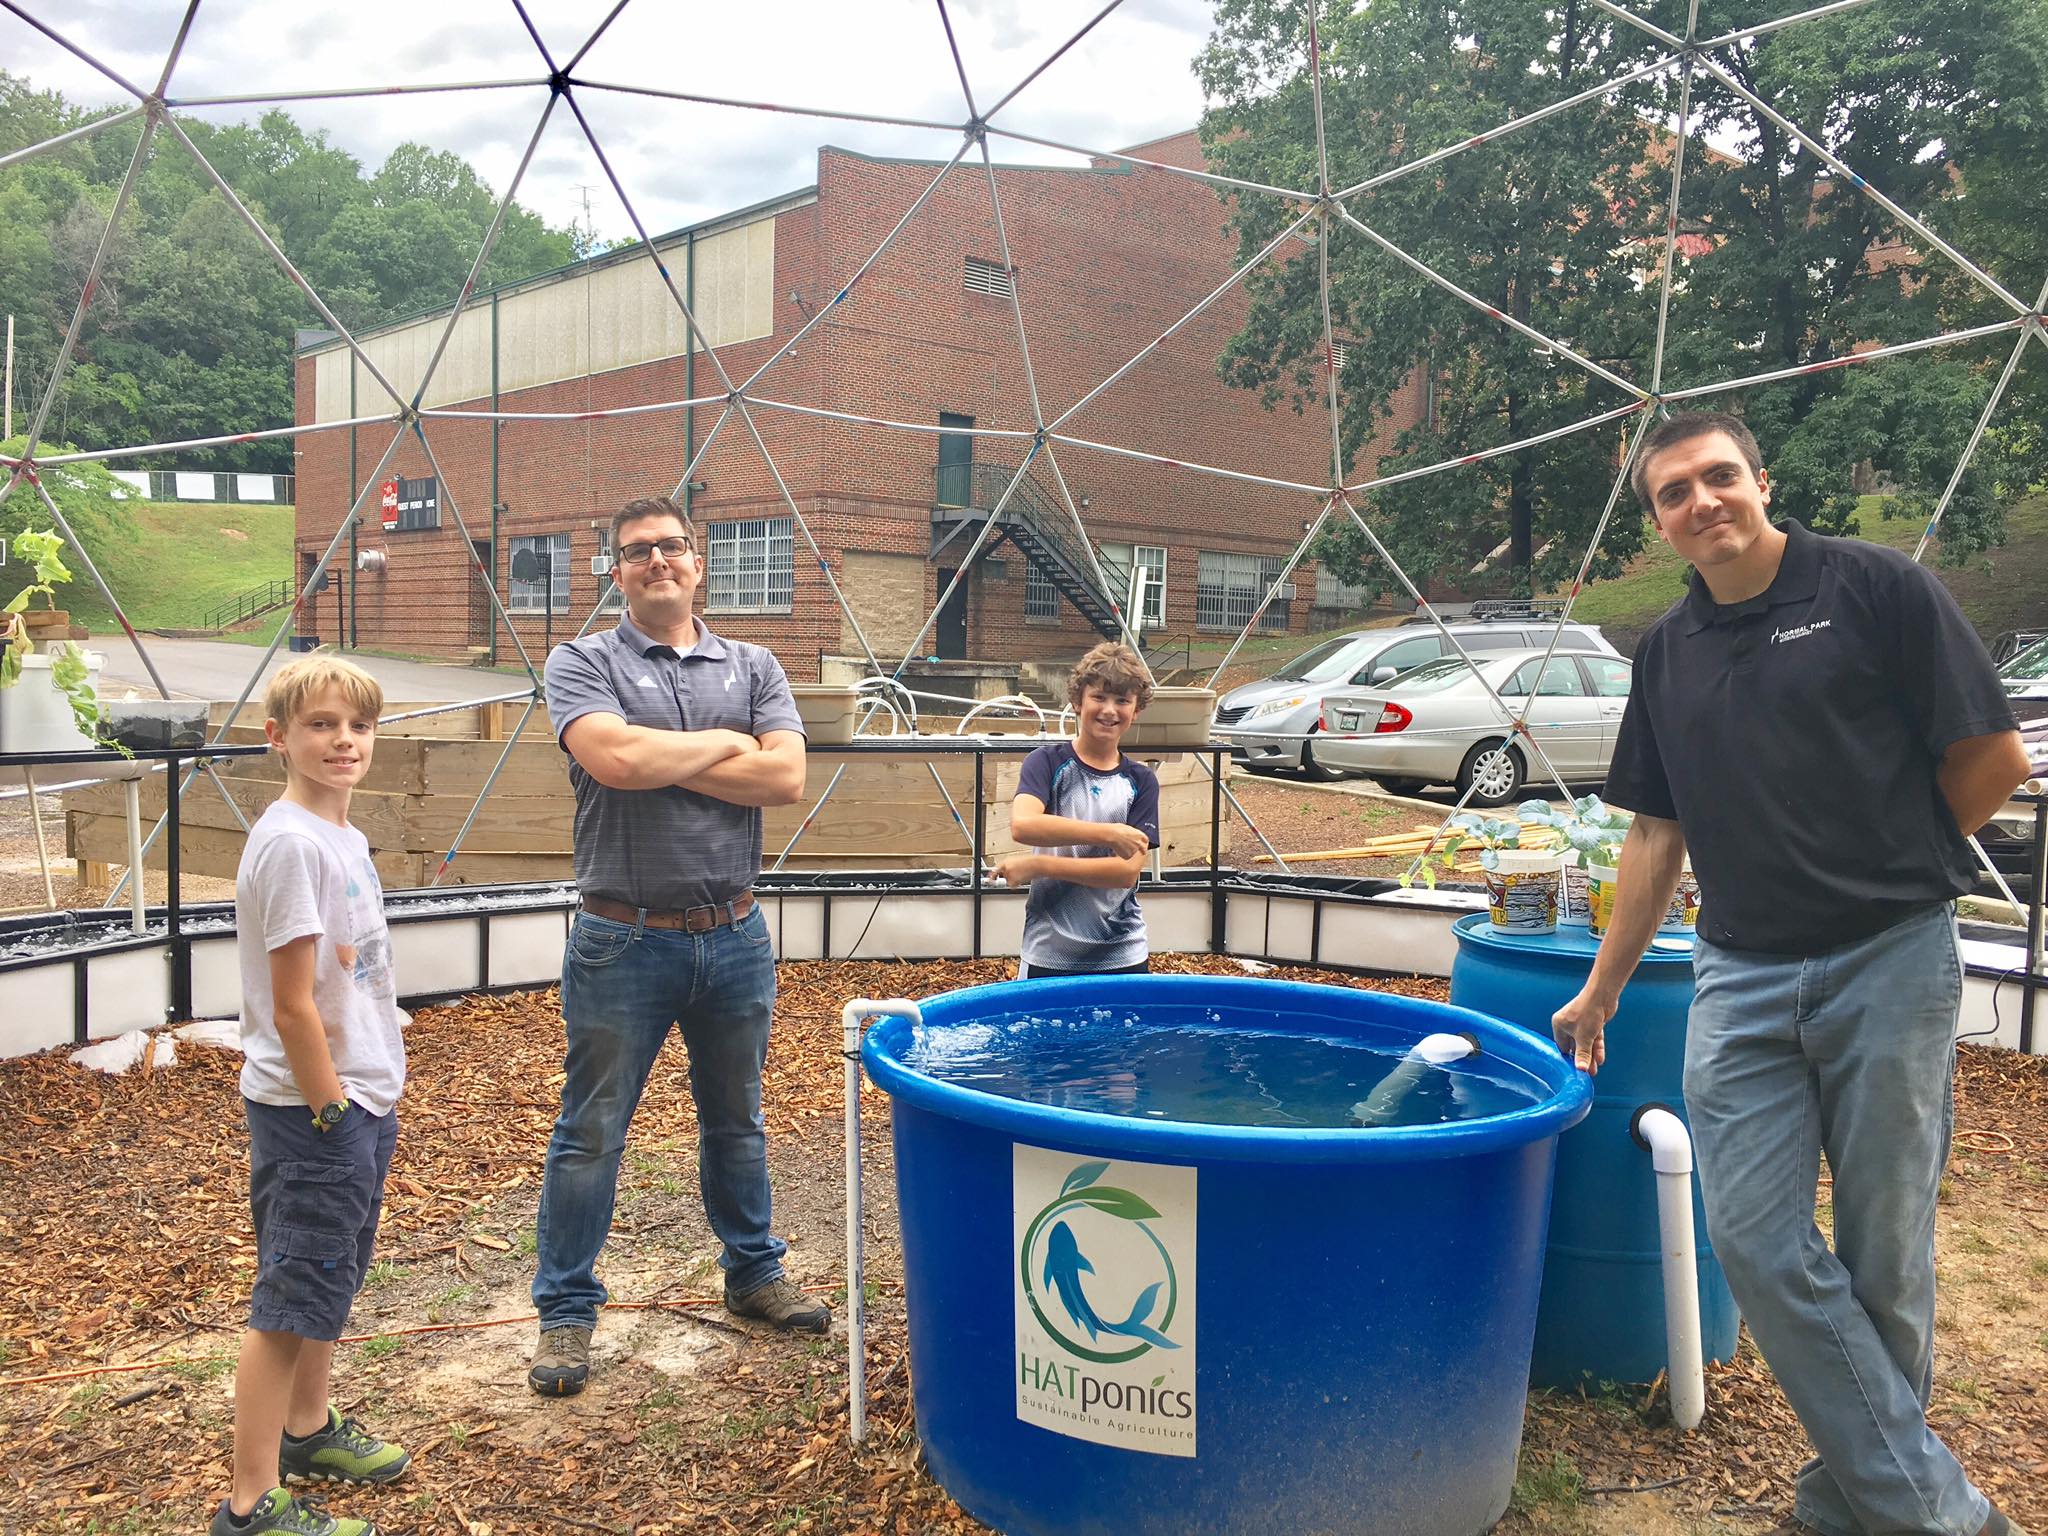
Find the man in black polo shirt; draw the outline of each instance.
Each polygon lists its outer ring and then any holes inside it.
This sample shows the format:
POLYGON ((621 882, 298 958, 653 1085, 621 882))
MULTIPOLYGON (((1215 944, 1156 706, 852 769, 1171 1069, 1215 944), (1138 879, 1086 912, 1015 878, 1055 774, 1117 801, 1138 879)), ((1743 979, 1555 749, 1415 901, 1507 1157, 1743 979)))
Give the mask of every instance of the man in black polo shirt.
POLYGON ((561 1110, 548 1148, 537 1225, 537 1273, 531 1290, 540 1326, 528 1384, 546 1396, 583 1390, 597 1312, 608 1296, 593 1267, 610 1228, 621 1153, 650 1070, 671 1029, 683 1034, 697 1122, 700 1183, 707 1220, 721 1243, 727 1308, 781 1327, 825 1332, 831 1314, 783 1275, 784 1242, 773 1231, 760 1086, 775 997, 775 962, 768 925, 750 890, 762 862, 762 807, 800 800, 805 782, 805 737, 783 669, 767 649, 714 635, 692 612, 705 567, 688 520, 672 500, 657 498, 627 503, 611 519, 627 613, 614 628, 559 646, 546 661, 546 699, 575 791, 574 864, 582 904, 568 935, 560 986, 567 1044, 561 1110))
POLYGON ((1918 564, 1883 546, 1814 535, 1796 521, 1768 522, 1769 486, 1754 438, 1736 417, 1692 412, 1661 423, 1644 440, 1632 481, 1664 540, 1695 568, 1688 594, 1643 637, 1605 794, 1636 813, 1621 856, 1616 914, 1584 990, 1554 1016, 1558 1044, 1589 1073, 1604 1059, 1603 1030, 1691 855, 1702 896, 1683 1084, 1712 1242, 1752 1333, 1818 1452, 1802 1469, 1783 1536, 1910 1532, 2005 1536, 2019 1529, 1989 1504, 1924 1420, 1932 1380, 1935 1197, 1951 1134, 1954 1036, 1962 980, 1951 902, 1973 883, 1966 834, 1981 826, 2028 773, 2027 760, 1990 659, 1945 590, 1918 564), (1833 1173, 1833 1249, 1813 1221, 1820 1158, 1833 1173))

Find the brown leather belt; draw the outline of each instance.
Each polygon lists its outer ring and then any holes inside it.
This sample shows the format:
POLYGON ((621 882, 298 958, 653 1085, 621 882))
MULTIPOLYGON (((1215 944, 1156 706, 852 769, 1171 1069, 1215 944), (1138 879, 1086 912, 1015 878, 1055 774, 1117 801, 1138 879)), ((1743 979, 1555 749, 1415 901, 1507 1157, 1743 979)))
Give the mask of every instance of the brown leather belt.
MULTIPOLYGON (((668 929, 697 933, 739 922, 750 914, 756 904, 751 891, 742 893, 728 902, 703 905, 682 910, 644 910, 644 925, 651 928, 668 929)), ((597 916, 627 924, 637 924, 643 921, 643 910, 632 905, 597 896, 585 895, 581 901, 581 908, 597 916)))

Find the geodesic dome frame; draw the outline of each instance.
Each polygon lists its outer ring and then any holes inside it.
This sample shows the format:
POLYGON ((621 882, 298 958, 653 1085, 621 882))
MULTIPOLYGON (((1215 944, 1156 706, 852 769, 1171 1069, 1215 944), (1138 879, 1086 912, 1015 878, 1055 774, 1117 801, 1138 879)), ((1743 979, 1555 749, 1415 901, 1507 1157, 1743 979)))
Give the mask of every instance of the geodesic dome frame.
MULTIPOLYGON (((2031 341, 2048 342, 2042 327, 2048 280, 2030 306, 1742 82, 1719 55, 1734 43, 1869 3, 1838 0, 1718 35, 1699 35, 1699 0, 1690 0, 1682 36, 1635 15, 1613 0, 1592 0, 1599 10, 1645 35, 1661 50, 1650 62, 1490 129, 1393 165, 1345 187, 1333 183, 1323 112, 1324 63, 1314 0, 1305 3, 1306 59, 1317 138, 1313 187, 1274 186, 1026 133, 999 120, 1015 101, 1120 7, 1112 0, 985 110, 979 103, 944 0, 934 2, 967 115, 952 122, 729 98, 587 79, 576 72, 630 2, 619 0, 571 56, 558 61, 520 0, 509 3, 546 72, 512 82, 414 83, 249 95, 174 97, 170 87, 202 0, 189 0, 153 88, 141 88, 15 0, 0 5, 135 98, 135 106, 0 158, 2 168, 137 119, 140 136, 82 284, 77 304, 19 458, 0 457, 9 472, 0 503, 26 486, 69 540, 163 696, 170 693, 119 601, 42 481, 43 467, 334 431, 391 427, 392 438, 298 593, 310 598, 403 444, 415 441, 443 487, 443 497, 464 539, 471 533, 432 443, 435 422, 561 419, 557 413, 428 408, 425 397, 554 113, 564 107, 575 122, 719 387, 696 398, 581 413, 589 418, 698 406, 718 413, 676 484, 679 495, 729 426, 751 441, 883 695, 904 689, 904 670, 998 528, 1004 509, 1041 457, 1096 581, 1110 591, 1087 521, 1060 465, 1060 449, 1111 454, 1310 497, 1318 508, 1209 680, 1215 683, 1332 520, 1348 520, 1457 658, 1472 659, 1357 506, 1365 493, 1614 425, 1626 434, 1616 474, 1544 655, 1552 655, 1627 486, 1647 424, 1669 406, 1817 372, 2011 333, 2013 345, 1913 554, 1923 557, 2031 341), (1021 442, 1024 455, 901 660, 890 666, 877 654, 757 423, 756 412, 792 411, 876 432, 932 433, 932 426, 778 400, 757 386, 853 293, 949 175, 973 175, 972 156, 986 180, 1031 421, 1029 431, 977 428, 974 435, 1021 442), (510 88, 545 89, 547 100, 416 386, 409 394, 393 384, 180 125, 178 112, 203 107, 510 88), (36 452, 91 307, 123 211, 160 136, 186 152, 390 401, 390 410, 313 424, 39 457, 36 452), (1676 260, 1692 83, 1699 72, 1711 77, 2012 313, 1988 324, 1868 348, 1848 356, 1676 389, 1664 388, 1664 360, 1676 260), (586 115, 578 93, 619 92, 706 105, 958 134, 958 147, 850 277, 757 368, 737 379, 699 323, 586 115), (1367 192, 1593 100, 1675 70, 1680 80, 1648 382, 1635 381, 1474 295, 1362 221, 1352 205, 1367 192), (1230 195, 1279 199, 1296 212, 1285 228, 1165 331, 1067 407, 1049 410, 1040 394, 990 137, 1195 179, 1230 195), (1368 242, 1428 283, 1627 396, 1626 403, 1550 431, 1418 467, 1347 483, 1329 277, 1330 237, 1338 231, 1368 242), (1300 235, 1314 229, 1330 459, 1327 483, 1283 478, 1075 435, 1073 418, 1300 235)), ((503 624, 526 671, 525 708, 433 878, 447 873, 541 698, 541 676, 497 587, 495 570, 482 573, 495 622, 503 624)), ((1529 718, 1539 699, 1533 690, 1514 708, 1476 670, 1515 743, 1568 795, 1529 718)), ((283 628, 257 663, 214 743, 219 744, 284 640, 283 628)), ((182 796, 209 765, 200 762, 171 792, 182 796)), ((587 632, 614 595, 607 589, 581 627, 587 632)), ((1125 637, 1139 650, 1129 616, 1113 605, 1125 637)), ((1217 786, 1250 828, 1259 831, 1225 784, 1217 786)), ((1464 809, 1473 784, 1444 820, 1464 809)))

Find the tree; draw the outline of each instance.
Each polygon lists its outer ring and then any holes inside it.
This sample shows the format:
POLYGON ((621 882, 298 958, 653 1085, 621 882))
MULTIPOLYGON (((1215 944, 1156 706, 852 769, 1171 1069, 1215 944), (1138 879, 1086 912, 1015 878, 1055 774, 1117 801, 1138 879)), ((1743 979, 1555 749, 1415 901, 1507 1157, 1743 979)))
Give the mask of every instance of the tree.
MULTIPOLYGON (((2048 5, 2041 0, 1886 0, 1744 42, 1722 53, 1738 80, 2031 304, 2048 269, 2037 245, 2046 200, 2037 173, 2048 145, 2048 5)), ((1695 383, 1837 359, 1871 345, 1909 340, 2010 315, 1957 266, 1798 144, 1782 127, 1709 75, 1696 76, 1683 204, 1687 224, 1709 236, 1710 248, 1690 262, 1675 307, 1668 379, 1695 383), (1702 154, 1706 141, 1733 148, 1733 157, 1702 154)), ((1830 532, 1855 532, 1857 470, 1864 464, 1899 488, 1884 514, 1924 521, 1946 485, 2015 338, 2008 336, 1963 350, 1932 352, 1801 377, 1711 401, 1741 410, 1758 437, 1777 488, 1774 505, 1830 532)), ((2032 352, 1941 524, 1941 557, 1951 564, 2004 539, 2003 509, 2048 473, 2038 427, 2048 402, 2048 370, 2032 352)), ((1764 0, 1748 0, 1715 17, 1720 28, 1777 14, 1764 0)))
MULTIPOLYGON (((2048 205, 2036 168, 2048 157, 2048 0, 1880 0, 1713 51, 1744 84, 2031 303, 2045 273, 2037 242, 2048 205)), ((1662 380, 1668 390, 1842 359, 1857 351, 2010 316, 1968 276, 1710 73, 1694 71, 1680 222, 1684 231, 1662 380)), ((1445 161, 1357 200, 1361 218, 1479 296, 1647 385, 1678 90, 1677 71, 1445 161)), ((1528 7, 1515 0, 1377 0, 1325 24, 1326 113, 1339 184, 1459 141, 1625 70, 1656 44, 1578 0, 1528 7)), ((1690 402, 1739 409, 1758 435, 1777 490, 1774 506, 1826 531, 1851 532, 1865 472, 1896 488, 1884 515, 1925 519, 1946 485, 2015 337, 1823 372, 1690 402)), ((1357 342, 1344 377, 1348 452, 1364 447, 1363 415, 1379 415, 1412 369, 1437 385, 1438 422, 1396 436, 1382 466, 1392 470, 1510 441, 1622 399, 1447 300, 1341 233, 1331 246, 1333 312, 1357 342)), ((1416 573, 1455 572, 1503 537, 1534 588, 1555 582, 1577 563, 1611 472, 1613 439, 1602 434, 1437 477, 1374 499, 1388 541, 1416 573)), ((1214 102, 1203 135, 1218 168, 1250 179, 1307 188, 1314 174, 1302 31, 1290 5, 1227 0, 1197 71, 1214 102)), ((1954 562, 2003 539, 2003 507, 2048 476, 2048 367, 2033 347, 1942 523, 1942 558, 1954 562)), ((1312 263, 1298 258, 1254 285, 1250 320, 1220 361, 1224 378, 1308 405, 1318 331, 1312 263)), ((1284 208, 1245 197, 1230 204, 1245 254, 1271 235, 1284 208)), ((1729 0, 1701 21, 1718 32, 1785 13, 1784 0, 1729 0)), ((1625 507, 1602 548, 1596 575, 1637 546, 1639 520, 1625 507)), ((1637 8, 1668 30, 1683 31, 1686 0, 1637 8)), ((1340 574, 1358 569, 1359 539, 1325 551, 1340 574)))
MULTIPOLYGON (((245 225, 227 211, 209 178, 167 133, 160 133, 106 258, 72 363, 62 380, 46 432, 96 448, 276 428, 292 421, 294 332, 324 322, 245 225)), ((345 152, 275 109, 253 122, 222 126, 180 118, 180 126, 346 325, 362 329, 453 302, 497 209, 497 196, 460 157, 414 144, 400 145, 373 176, 345 152)), ((16 400, 32 412, 44 392, 141 127, 129 123, 0 171, 0 290, 18 321, 16 400)), ((0 69, 0 153, 38 143, 97 116, 0 69)), ((567 264, 576 257, 572 237, 515 205, 508 213, 482 281, 507 282, 567 264)), ((282 472, 292 467, 289 439, 178 452, 176 467, 282 472)), ((171 467, 169 461, 142 459, 140 467, 171 467)))
MULTIPOLYGON (((134 493, 98 462, 45 466, 40 472, 40 480, 82 542, 91 548, 133 532, 133 519, 126 503, 134 493)), ((34 487, 24 482, 18 485, 0 508, 0 539, 6 539, 10 563, 0 565, 0 601, 4 601, 32 579, 31 562, 16 559, 19 537, 24 531, 50 529, 55 522, 34 487)), ((17 458, 25 445, 25 436, 20 433, 0 444, 0 453, 17 458)), ((71 444, 47 441, 39 446, 39 453, 59 454, 75 451, 71 444)), ((0 487, 5 485, 12 471, 0 465, 0 487)))
MULTIPOLYGON (((1372 191, 1351 204, 1364 222, 1475 296, 1627 377, 1644 370, 1654 317, 1641 301, 1642 238, 1662 222, 1645 161, 1651 138, 1639 91, 1595 102, 1372 191)), ((1379 0, 1332 9, 1320 22, 1331 175, 1336 188, 1524 114, 1623 70, 1643 54, 1638 34, 1578 0, 1553 9, 1514 0, 1379 0)), ((1329 246, 1331 319, 1349 354, 1341 378, 1346 463, 1399 470, 1521 440, 1624 404, 1630 396, 1434 286, 1340 223, 1329 246), (1387 442, 1374 442, 1401 391, 1419 377, 1434 394, 1435 409, 1387 442)), ((1411 575, 1458 574, 1503 541, 1519 587, 1574 569, 1615 476, 1618 433, 1599 430, 1374 494, 1369 516, 1411 575)), ((1278 0, 1225 0, 1196 71, 1212 104, 1202 123, 1203 148, 1216 168, 1233 177, 1310 190, 1316 184, 1315 146, 1303 7, 1278 0)), ((1301 410, 1318 408, 1322 335, 1316 251, 1299 247, 1249 280, 1250 316, 1218 364, 1225 380, 1301 410)), ((1279 200, 1248 193, 1227 199, 1242 258, 1249 258, 1294 216, 1279 200)), ((1392 585, 1353 529, 1326 538, 1317 555, 1347 579, 1392 585)), ((1639 546, 1638 521, 1620 518, 1602 549, 1605 570, 1639 546)))

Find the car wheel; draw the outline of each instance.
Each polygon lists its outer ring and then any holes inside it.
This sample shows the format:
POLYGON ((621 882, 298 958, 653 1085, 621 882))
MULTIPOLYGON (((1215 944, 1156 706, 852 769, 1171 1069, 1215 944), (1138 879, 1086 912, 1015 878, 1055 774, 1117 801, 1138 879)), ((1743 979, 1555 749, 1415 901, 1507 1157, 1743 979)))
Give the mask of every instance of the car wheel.
POLYGON ((1316 758, 1311 740, 1304 739, 1301 750, 1300 772, 1305 779, 1317 782, 1329 782, 1351 777, 1349 771, 1324 767, 1316 758))
POLYGON ((1480 742, 1468 753, 1460 767, 1458 787, 1472 805, 1494 808, 1516 801, 1525 781, 1525 768, 1519 754, 1504 737, 1480 742))
POLYGON ((1390 795, 1411 796, 1426 787, 1426 781, 1417 779, 1387 776, 1375 776, 1373 781, 1390 795))

